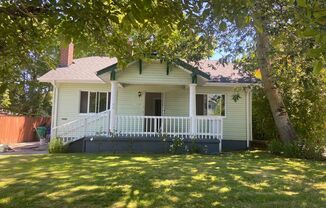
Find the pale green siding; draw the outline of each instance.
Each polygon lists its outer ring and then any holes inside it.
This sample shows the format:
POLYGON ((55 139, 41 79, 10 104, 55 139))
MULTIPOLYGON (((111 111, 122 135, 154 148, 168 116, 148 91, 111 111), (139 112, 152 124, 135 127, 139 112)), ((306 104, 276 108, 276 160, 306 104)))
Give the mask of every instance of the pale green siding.
POLYGON ((145 109, 145 96, 146 92, 158 92, 162 93, 164 106, 163 105, 164 115, 171 116, 188 116, 188 96, 187 91, 184 86, 179 86, 141 85, 127 85, 123 88, 118 88, 118 114, 123 115, 144 115, 145 109), (137 92, 141 92, 142 95, 139 97, 137 92))
POLYGON ((58 84, 58 108, 57 121, 57 125, 61 125, 68 122, 82 117, 84 115, 79 113, 80 103, 80 91, 109 91, 110 89, 110 84, 76 84, 60 83, 62 84, 58 84))
POLYGON ((245 102, 246 97, 244 91, 237 92, 235 94, 234 88, 230 87, 197 87, 197 93, 216 93, 225 94, 226 98, 226 115, 224 119, 224 129, 223 127, 224 133, 224 139, 237 140, 246 140, 246 100, 245 102), (241 98, 236 102, 232 99, 232 95, 236 94, 237 93, 239 93, 241 98))
MULTIPOLYGON (((143 63, 143 69, 142 74, 139 74, 138 62, 124 70, 117 73, 117 81, 123 83, 123 87, 118 87, 118 115, 144 115, 145 111, 145 96, 146 92, 161 92, 163 95, 163 115, 168 116, 188 116, 189 108, 189 89, 188 85, 191 81, 190 74, 180 69, 173 67, 169 75, 166 75, 166 64, 149 64, 143 63), (139 98, 138 92, 142 92, 139 98), (142 83, 140 84, 129 84, 131 83, 142 83)), ((196 93, 218 93, 226 95, 226 115, 224 119, 224 139, 233 140, 246 140, 246 109, 245 94, 242 90, 240 93, 241 98, 236 102, 232 100, 232 95, 235 93, 233 87, 207 87, 197 86, 196 93)), ((84 115, 79 113, 80 91, 110 91, 110 83, 105 84, 60 84, 58 93, 58 108, 57 125, 61 125, 65 123, 82 117, 84 115)))
POLYGON ((166 70, 167 66, 165 62, 161 63, 158 61, 151 63, 147 63, 143 62, 142 67, 142 72, 140 75, 139 68, 139 63, 135 62, 123 70, 118 71, 116 77, 117 80, 123 83, 142 84, 161 84, 168 85, 166 84, 173 85, 182 85, 191 83, 191 74, 177 67, 171 65, 170 68, 169 75, 167 75, 166 70))

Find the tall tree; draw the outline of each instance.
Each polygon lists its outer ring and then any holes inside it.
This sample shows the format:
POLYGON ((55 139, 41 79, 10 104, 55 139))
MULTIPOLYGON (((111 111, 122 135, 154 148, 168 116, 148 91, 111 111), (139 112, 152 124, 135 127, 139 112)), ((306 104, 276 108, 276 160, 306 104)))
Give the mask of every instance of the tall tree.
MULTIPOLYGON (((297 1, 253 0, 227 1, 217 0, 211 1, 197 1, 202 8, 202 14, 206 16, 206 21, 211 28, 215 28, 218 37, 219 45, 224 51, 229 53, 225 60, 238 59, 254 54, 256 65, 261 71, 263 87, 267 96, 276 126, 281 140, 286 143, 294 141, 297 137, 296 132, 289 118, 283 98, 277 86, 277 80, 274 79, 273 75, 276 70, 273 66, 273 60, 277 54, 272 41, 285 37, 287 41, 291 41, 291 36, 300 36, 300 29, 305 28, 311 32, 311 28, 323 28, 319 25, 321 17, 324 13, 319 13, 319 17, 318 21, 302 20, 302 17, 298 15, 302 9, 297 3, 297 1), (279 36, 280 33, 289 29, 292 28, 290 36, 279 36)), ((325 63, 323 58, 326 52, 322 50, 324 41, 320 36, 322 33, 321 29, 309 35, 315 38, 314 43, 310 46, 313 51, 318 53, 311 57, 317 61, 315 65, 320 69, 325 63)), ((307 11, 312 11, 317 10, 322 7, 321 1, 309 1, 312 6, 306 6, 307 11)), ((298 1, 302 5, 302 1, 298 1)))
MULTIPOLYGON (((268 98, 276 125, 281 138, 285 142, 291 142, 296 138, 296 134, 290 121, 283 100, 273 76, 275 69, 272 65, 275 53, 273 43, 278 37, 279 32, 285 30, 289 27, 295 29, 292 35, 311 38, 315 41, 309 53, 315 61, 315 71, 319 71, 325 64, 325 38, 324 31, 325 15, 322 11, 325 6, 321 0, 284 0, 233 0, 229 1, 219 0, 179 1, 133 1, 129 0, 115 1, 24 1, 14 2, 5 0, 0 2, 0 58, 9 69, 3 67, 3 71, 8 71, 18 64, 21 64, 30 58, 30 54, 36 54, 51 46, 58 46, 61 41, 67 42, 73 40, 79 47, 89 49, 111 56, 116 56, 123 63, 131 59, 146 58, 154 50, 158 52, 159 58, 172 59, 176 57, 195 60, 209 55, 214 46, 214 34, 217 38, 221 49, 230 54, 224 60, 242 58, 255 52, 257 67, 261 68, 263 85, 268 98), (132 38, 133 44, 128 44, 132 38), (299 31, 304 30, 304 35, 299 31)), ((287 41, 292 41, 289 36, 287 41)))

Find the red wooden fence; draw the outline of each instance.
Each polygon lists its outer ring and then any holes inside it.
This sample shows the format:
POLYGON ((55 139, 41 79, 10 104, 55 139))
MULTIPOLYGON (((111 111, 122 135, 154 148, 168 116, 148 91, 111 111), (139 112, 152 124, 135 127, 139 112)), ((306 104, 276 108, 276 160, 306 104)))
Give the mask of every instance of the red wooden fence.
POLYGON ((0 116, 0 144, 9 144, 23 142, 28 142, 33 141, 37 138, 34 127, 35 128, 43 124, 47 125, 45 126, 50 126, 51 118, 49 117, 38 117, 18 116, 0 116))

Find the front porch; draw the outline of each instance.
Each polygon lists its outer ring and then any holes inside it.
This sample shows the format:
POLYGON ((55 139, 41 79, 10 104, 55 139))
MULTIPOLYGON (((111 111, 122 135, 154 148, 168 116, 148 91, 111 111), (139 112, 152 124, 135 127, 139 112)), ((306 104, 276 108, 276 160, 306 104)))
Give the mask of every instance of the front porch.
POLYGON ((71 142, 83 138, 99 137, 106 138, 128 138, 159 141, 166 139, 180 138, 194 140, 215 140, 220 144, 219 151, 221 150, 221 144, 223 136, 223 117, 203 116, 188 117, 166 116, 134 116, 116 115, 113 126, 112 124, 112 114, 111 109, 103 112, 81 118, 54 128, 52 130, 53 136, 61 139, 65 142, 71 142))
MULTIPOLYGON (((196 90, 197 84, 192 84, 173 87, 169 86, 163 87, 155 86, 150 92, 148 86, 144 86, 146 90, 144 94, 140 91, 138 85, 129 85, 129 87, 124 88, 121 83, 115 81, 111 81, 109 104, 105 105, 110 109, 97 113, 88 113, 77 119, 52 128, 52 137, 57 137, 61 139, 65 142, 71 142, 82 138, 89 137, 103 136, 107 138, 140 138, 150 140, 157 140, 157 138, 177 138, 205 140, 204 139, 219 141, 219 151, 221 151, 221 141, 223 138, 223 116, 209 115, 197 115, 196 110, 196 90), (133 106, 131 99, 129 104, 124 98, 124 95, 130 96, 137 93, 139 98, 134 100, 143 106, 133 106), (187 116, 181 116, 179 111, 170 109, 185 109, 189 112, 187 116), (182 95, 178 104, 175 104, 176 96, 182 95), (118 93, 122 98, 119 102, 120 114, 118 110, 118 93), (168 92, 163 92, 158 90, 171 87, 168 92), (125 111, 121 111, 121 109, 131 109, 129 115, 125 111), (143 108, 142 116, 139 109, 143 108), (180 94, 175 94, 178 89, 180 94), (120 107, 129 105, 128 108, 120 107), (132 109, 138 109, 136 113, 132 109)), ((90 110, 89 100, 91 96, 89 92, 87 101, 88 105, 87 109, 90 110)), ((96 101, 101 99, 100 94, 96 101)), ((208 107, 206 105, 206 112, 208 107)))

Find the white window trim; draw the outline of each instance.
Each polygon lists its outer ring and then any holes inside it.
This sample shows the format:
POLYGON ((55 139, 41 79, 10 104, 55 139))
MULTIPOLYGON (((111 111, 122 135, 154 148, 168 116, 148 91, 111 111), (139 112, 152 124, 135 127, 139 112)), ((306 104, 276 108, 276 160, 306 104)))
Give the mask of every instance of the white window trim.
MULTIPOLYGON (((94 112, 90 113, 89 111, 90 105, 89 107, 90 101, 90 93, 92 92, 94 93, 95 91, 96 95, 95 106, 100 107, 98 106, 97 105, 97 93, 106 93, 107 95, 107 101, 108 101, 109 92, 110 93, 112 92, 110 91, 102 91, 104 90, 100 91, 86 90, 79 90, 79 103, 78 114, 81 116, 92 115, 100 113, 98 112, 99 113, 94 112), (86 92, 88 93, 87 108, 87 113, 80 113, 80 106, 81 92, 86 92)), ((109 106, 108 105, 109 102, 107 102, 106 103, 106 108, 107 110, 109 106)))
MULTIPOLYGON (((208 100, 208 95, 218 95, 223 96, 224 94, 225 102, 225 114, 224 116, 220 115, 221 116, 213 115, 197 115, 195 116, 202 117, 212 117, 216 118, 217 117, 226 118, 227 116, 227 94, 217 93, 196 93, 196 95, 206 95, 208 100)), ((206 104, 207 111, 208 113, 208 101, 206 104)), ((196 107, 197 109, 197 106, 196 107)))

